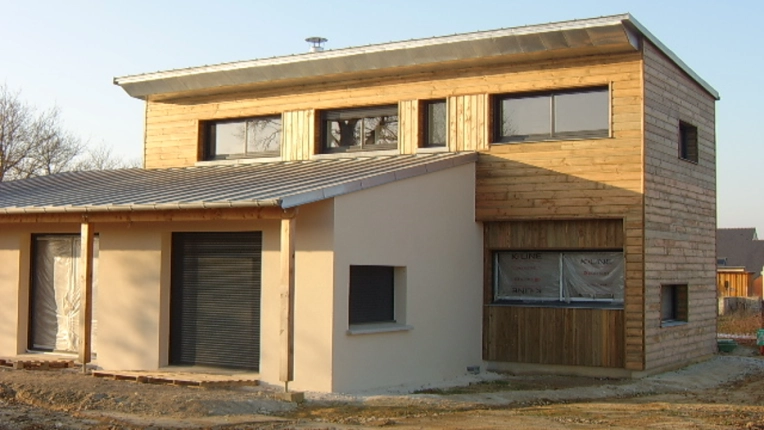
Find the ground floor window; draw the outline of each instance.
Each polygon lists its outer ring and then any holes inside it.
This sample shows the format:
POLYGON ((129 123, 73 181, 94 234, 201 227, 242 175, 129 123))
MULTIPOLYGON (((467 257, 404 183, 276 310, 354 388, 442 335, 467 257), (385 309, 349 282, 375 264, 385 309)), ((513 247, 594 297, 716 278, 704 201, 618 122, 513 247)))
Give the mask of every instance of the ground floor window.
POLYGON ((618 251, 596 252, 499 251, 494 253, 493 259, 494 273, 493 279, 494 301, 566 302, 585 301, 616 303, 623 303, 624 291, 624 262, 623 253, 618 251))
MULTIPOLYGON (((30 319, 29 348, 33 350, 65 352, 78 352, 80 339, 80 323, 81 293, 78 281, 79 273, 81 244, 79 235, 36 235, 33 240, 33 254, 30 319)), ((97 315, 98 256, 99 242, 96 235, 93 246, 93 317, 91 328, 92 344, 92 351, 96 351, 97 315)))
POLYGON ((402 267, 375 265, 351 265, 349 273, 349 304, 348 321, 350 326, 355 326, 369 324, 392 324, 396 326, 405 326, 406 312, 406 268, 402 267))
POLYGON ((661 321, 662 325, 671 325, 677 323, 688 322, 688 289, 686 284, 669 284, 661 286, 661 321))

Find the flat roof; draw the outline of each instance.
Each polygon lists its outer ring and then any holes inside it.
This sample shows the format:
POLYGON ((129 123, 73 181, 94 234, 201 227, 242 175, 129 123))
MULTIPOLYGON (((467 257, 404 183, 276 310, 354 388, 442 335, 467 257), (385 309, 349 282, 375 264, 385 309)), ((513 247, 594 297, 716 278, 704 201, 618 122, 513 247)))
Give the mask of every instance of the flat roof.
POLYGON ((154 72, 114 78, 114 84, 121 86, 130 96, 145 99, 153 95, 189 92, 292 80, 409 67, 433 65, 472 59, 500 58, 507 59, 526 54, 534 53, 563 56, 586 50, 605 53, 639 49, 641 39, 648 39, 711 95, 718 99, 718 92, 699 76, 629 13, 595 18, 551 23, 371 45, 308 53, 154 72))
POLYGON ((247 164, 217 165, 164 169, 128 169, 70 172, 0 183, 0 215, 38 214, 43 213, 71 213, 260 207, 278 207, 286 209, 473 162, 477 160, 477 153, 431 153, 414 155, 373 156, 350 158, 326 158, 307 161, 279 161, 247 164))

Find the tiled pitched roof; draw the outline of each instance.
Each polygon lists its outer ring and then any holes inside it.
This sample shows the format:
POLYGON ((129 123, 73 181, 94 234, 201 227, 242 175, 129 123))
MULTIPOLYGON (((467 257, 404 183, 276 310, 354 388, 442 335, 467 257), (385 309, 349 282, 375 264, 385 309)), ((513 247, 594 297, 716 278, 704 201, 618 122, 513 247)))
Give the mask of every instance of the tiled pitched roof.
POLYGON ((760 276, 764 265, 764 240, 755 240, 757 237, 755 228, 725 228, 721 229, 717 229, 717 259, 726 259, 726 266, 746 267, 746 271, 755 273, 754 278, 760 276))
POLYGON ((71 172, 22 180, 0 183, 0 214, 84 212, 274 206, 289 208, 375 186, 472 162, 478 158, 474 153, 434 153, 430 154, 348 158, 327 158, 308 161, 218 165, 168 169, 130 169, 71 172))

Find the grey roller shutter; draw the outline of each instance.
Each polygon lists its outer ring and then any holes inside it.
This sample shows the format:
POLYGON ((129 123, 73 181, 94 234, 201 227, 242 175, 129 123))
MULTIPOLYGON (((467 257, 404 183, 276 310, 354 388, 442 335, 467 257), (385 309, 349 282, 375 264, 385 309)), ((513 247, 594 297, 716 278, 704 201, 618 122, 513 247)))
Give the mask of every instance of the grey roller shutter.
POLYGON ((173 233, 172 250, 171 324, 170 351, 171 364, 182 365, 203 365, 258 370, 260 351, 260 309, 262 232, 254 232, 206 233, 173 233))

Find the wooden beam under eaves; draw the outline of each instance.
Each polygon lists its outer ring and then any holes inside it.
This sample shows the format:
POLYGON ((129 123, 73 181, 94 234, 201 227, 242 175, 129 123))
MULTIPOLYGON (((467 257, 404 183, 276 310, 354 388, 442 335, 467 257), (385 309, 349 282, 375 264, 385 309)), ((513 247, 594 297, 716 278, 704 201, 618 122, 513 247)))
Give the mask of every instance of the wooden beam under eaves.
POLYGON ((0 214, 0 224, 39 223, 80 223, 85 216, 89 222, 96 223, 151 222, 176 222, 180 221, 255 220, 261 219, 276 220, 294 217, 296 209, 283 209, 279 207, 249 207, 247 208, 208 209, 149 210, 131 211, 122 211, 51 213, 5 214, 0 214))

